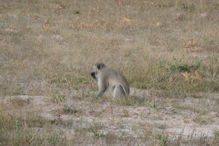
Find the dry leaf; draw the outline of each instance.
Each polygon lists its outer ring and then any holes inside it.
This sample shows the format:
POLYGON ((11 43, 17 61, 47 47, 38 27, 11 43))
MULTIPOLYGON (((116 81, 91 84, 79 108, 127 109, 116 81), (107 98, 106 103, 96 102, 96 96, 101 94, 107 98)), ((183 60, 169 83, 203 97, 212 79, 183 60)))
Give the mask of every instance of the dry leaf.
POLYGON ((189 79, 189 74, 186 72, 182 72, 184 73, 180 73, 183 75, 184 79, 184 80, 188 81, 189 79))
POLYGON ((196 71, 195 70, 195 75, 192 76, 193 79, 201 80, 202 79, 198 72, 196 71))
POLYGON ((46 30, 44 31, 49 30, 49 26, 47 25, 43 25, 43 30, 46 30))
POLYGON ((159 23, 158 21, 156 24, 157 27, 161 25, 160 21, 159 23))
POLYGON ((54 6, 55 9, 62 9, 62 7, 61 6, 57 4, 57 5, 54 6))
POLYGON ((192 40, 191 40, 187 43, 187 47, 192 47, 196 46, 197 43, 196 42, 193 38, 192 40))
POLYGON ((127 22, 131 22, 132 20, 126 17, 124 17, 124 21, 127 22))
POLYGON ((49 21, 47 20, 45 20, 43 26, 42 27, 44 31, 49 30, 49 21))

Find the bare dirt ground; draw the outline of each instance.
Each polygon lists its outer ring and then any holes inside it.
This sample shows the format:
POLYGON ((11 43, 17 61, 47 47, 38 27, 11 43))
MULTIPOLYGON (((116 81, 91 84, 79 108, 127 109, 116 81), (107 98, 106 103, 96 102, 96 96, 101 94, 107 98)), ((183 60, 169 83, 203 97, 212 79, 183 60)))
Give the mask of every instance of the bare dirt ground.
MULTIPOLYGON (((214 110, 219 108, 215 100, 219 98, 219 94, 208 94, 208 98, 203 98, 199 99, 190 97, 183 99, 168 99, 160 97, 155 97, 151 96, 150 92, 146 90, 142 90, 131 88, 131 95, 136 96, 142 100, 146 101, 146 105, 122 106, 105 100, 101 102, 92 101, 88 101, 85 99, 77 99, 82 94, 90 94, 90 91, 76 91, 72 92, 70 97, 65 98, 60 104, 55 103, 50 97, 40 96, 30 96, 26 95, 1 97, 0 101, 5 109, 4 112, 10 114, 15 113, 21 116, 27 115, 31 113, 35 113, 45 120, 53 121, 55 123, 53 127, 63 132, 67 140, 72 140, 78 132, 86 129, 82 139, 77 140, 78 144, 83 144, 83 139, 90 136, 103 137, 107 135, 112 134, 117 137, 129 138, 130 137, 135 139, 130 142, 120 142, 120 144, 153 144, 153 138, 148 142, 141 140, 141 137, 153 137, 150 135, 160 136, 160 134, 168 136, 166 138, 169 144, 177 144, 177 142, 184 143, 195 141, 200 141, 213 144, 212 141, 215 140, 215 131, 219 130, 219 114, 214 110)), ((104 141, 101 141, 95 144, 108 144, 104 141)), ((38 132, 44 128, 35 127, 38 132)), ((93 143, 85 141, 85 144, 93 143)))

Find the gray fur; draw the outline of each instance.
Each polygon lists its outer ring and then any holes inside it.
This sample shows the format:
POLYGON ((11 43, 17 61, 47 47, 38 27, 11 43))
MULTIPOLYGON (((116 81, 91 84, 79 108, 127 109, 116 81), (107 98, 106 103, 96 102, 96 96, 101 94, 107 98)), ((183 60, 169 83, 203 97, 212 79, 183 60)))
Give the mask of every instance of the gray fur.
POLYGON ((98 87, 98 91, 97 96, 101 96, 103 95, 105 91, 109 89, 114 99, 117 97, 125 96, 126 98, 129 94, 129 85, 126 79, 121 73, 117 71, 107 67, 105 64, 101 63, 98 63, 93 66, 93 71, 91 74, 92 77, 97 81, 98 87))

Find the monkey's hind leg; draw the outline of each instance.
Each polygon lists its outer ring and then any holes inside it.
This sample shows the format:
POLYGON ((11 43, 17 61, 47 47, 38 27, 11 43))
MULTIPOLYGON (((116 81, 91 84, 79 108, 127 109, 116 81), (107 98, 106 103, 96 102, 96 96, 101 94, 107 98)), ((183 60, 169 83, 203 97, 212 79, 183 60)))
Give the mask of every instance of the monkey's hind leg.
POLYGON ((120 85, 116 85, 115 87, 114 85, 113 94, 113 100, 117 99, 115 98, 125 97, 125 92, 122 86, 120 85))

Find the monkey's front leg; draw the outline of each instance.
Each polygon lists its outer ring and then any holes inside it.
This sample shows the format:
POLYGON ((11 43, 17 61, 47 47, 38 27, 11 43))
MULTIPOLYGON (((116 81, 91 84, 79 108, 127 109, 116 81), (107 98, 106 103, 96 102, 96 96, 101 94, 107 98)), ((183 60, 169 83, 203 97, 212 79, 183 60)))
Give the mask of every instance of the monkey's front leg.
POLYGON ((107 87, 106 86, 103 81, 104 80, 99 79, 101 80, 98 80, 98 89, 97 98, 102 96, 106 90, 107 87))

